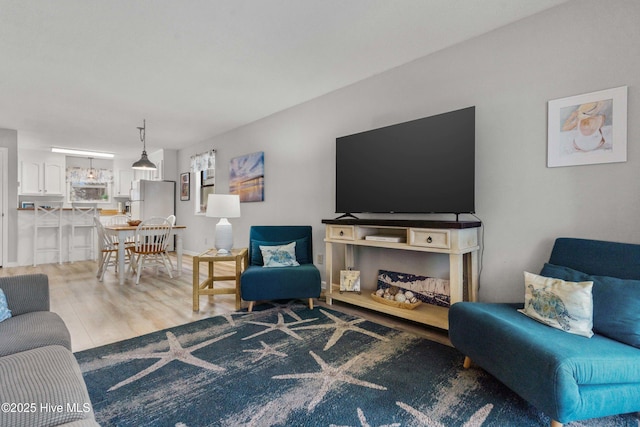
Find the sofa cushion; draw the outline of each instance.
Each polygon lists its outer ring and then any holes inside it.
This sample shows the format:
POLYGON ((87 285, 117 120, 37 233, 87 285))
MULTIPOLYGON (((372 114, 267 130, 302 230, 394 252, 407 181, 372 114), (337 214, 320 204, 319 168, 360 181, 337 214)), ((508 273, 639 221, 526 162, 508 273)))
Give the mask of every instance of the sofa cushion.
POLYGON ((13 317, 26 313, 37 311, 49 311, 50 307, 49 300, 49 293, 48 276, 41 274, 29 274, 16 276, 0 277, 0 288, 2 288, 5 294, 13 317))
POLYGON ((593 336, 592 327, 593 306, 592 301, 592 281, 577 282, 566 281, 556 278, 546 277, 525 272, 525 305, 523 309, 517 310, 533 319, 550 326, 570 333, 589 337, 593 336))
POLYGON ((59 346, 47 346, 18 353, 0 358, 0 402, 19 403, 27 404, 26 411, 4 412, 0 415, 4 425, 19 426, 53 426, 85 419, 90 420, 79 425, 96 425, 92 408, 90 399, 79 367, 73 354, 66 348, 59 346))
POLYGON ((301 264, 309 264, 311 261, 308 256, 309 250, 309 239, 306 237, 303 238, 287 241, 271 241, 251 240, 250 245, 251 245, 250 249, 251 253, 250 257, 251 261, 251 265, 261 266, 265 264, 260 246, 280 246, 295 242, 295 254, 297 262, 301 264))
POLYGON ((11 317, 11 311, 9 310, 6 297, 2 289, 0 289, 0 322, 1 322, 11 317))
POLYGON ((546 263, 541 274, 566 280, 580 281, 589 280, 593 281, 593 326, 595 332, 609 337, 630 345, 640 348, 640 280, 628 280, 604 276, 591 275, 566 267, 546 263))
POLYGON ((62 319, 56 313, 45 311, 40 312, 33 312, 15 316, 0 323, 0 356, 3 356, 19 352, 49 345, 60 345, 71 351, 71 340, 70 335, 62 319))
POLYGON ((296 256, 295 252, 296 242, 291 242, 291 243, 279 246, 260 246, 261 251, 264 263, 264 267, 270 268, 273 267, 277 267, 296 266, 300 265, 296 260, 296 256))
POLYGON ((321 290, 319 270, 312 264, 305 264, 292 267, 270 268, 264 268, 260 266, 250 266, 243 273, 241 277, 241 295, 243 300, 250 301, 284 299, 309 298, 318 298, 321 290))

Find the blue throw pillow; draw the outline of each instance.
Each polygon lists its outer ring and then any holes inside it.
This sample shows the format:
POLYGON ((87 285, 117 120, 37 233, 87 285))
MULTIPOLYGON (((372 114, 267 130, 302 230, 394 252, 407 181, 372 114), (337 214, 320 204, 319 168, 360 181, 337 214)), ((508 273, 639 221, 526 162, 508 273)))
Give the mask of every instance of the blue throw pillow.
POLYGON ((0 322, 4 321, 12 316, 11 312, 8 308, 8 305, 6 297, 2 289, 0 289, 0 322))
POLYGON ((550 277, 554 277, 565 280, 578 281, 590 280, 594 282, 592 291, 593 297, 593 323, 594 331, 621 342, 640 348, 640 280, 633 280, 602 276, 594 276, 562 266, 555 265, 546 263, 541 274, 550 277))
POLYGON ((294 242, 289 244, 280 246, 259 246, 264 260, 264 267, 278 267, 297 266, 301 265, 296 260, 296 256, 295 251, 296 243, 294 242))
POLYGON ((252 240, 250 250, 251 252, 250 257, 252 266, 263 266, 264 262, 260 246, 282 246, 294 242, 296 243, 295 252, 297 262, 301 264, 308 264, 312 261, 308 258, 308 245, 309 243, 308 236, 300 239, 296 239, 292 241, 272 242, 266 241, 252 240))

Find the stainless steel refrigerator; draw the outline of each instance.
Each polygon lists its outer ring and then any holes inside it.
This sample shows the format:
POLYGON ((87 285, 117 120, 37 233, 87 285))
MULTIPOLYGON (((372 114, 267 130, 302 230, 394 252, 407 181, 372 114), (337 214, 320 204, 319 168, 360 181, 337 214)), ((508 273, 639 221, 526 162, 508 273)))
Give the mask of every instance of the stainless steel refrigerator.
POLYGON ((132 182, 130 198, 130 206, 131 218, 143 220, 153 217, 167 217, 170 215, 175 215, 175 181, 162 181, 138 180, 132 182))

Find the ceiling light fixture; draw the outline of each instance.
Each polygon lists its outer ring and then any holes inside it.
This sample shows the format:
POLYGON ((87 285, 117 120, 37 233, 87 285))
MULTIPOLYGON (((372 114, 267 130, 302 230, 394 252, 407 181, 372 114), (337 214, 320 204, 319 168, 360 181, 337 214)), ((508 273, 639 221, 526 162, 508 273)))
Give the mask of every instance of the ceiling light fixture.
POLYGON ((143 127, 138 127, 140 134, 140 138, 143 143, 143 149, 142 154, 140 160, 136 161, 132 166, 133 169, 144 170, 155 170, 157 169, 156 165, 149 160, 146 151, 146 118, 143 122, 143 127))
POLYGON ((87 179, 90 180, 94 180, 96 179, 95 172, 93 168, 92 163, 93 158, 91 157, 89 157, 90 162, 90 166, 88 172, 87 179))
POLYGON ((73 149, 56 147, 52 147, 50 152, 72 155, 72 156, 85 157, 90 156, 96 158, 114 158, 114 153, 99 152, 73 149))

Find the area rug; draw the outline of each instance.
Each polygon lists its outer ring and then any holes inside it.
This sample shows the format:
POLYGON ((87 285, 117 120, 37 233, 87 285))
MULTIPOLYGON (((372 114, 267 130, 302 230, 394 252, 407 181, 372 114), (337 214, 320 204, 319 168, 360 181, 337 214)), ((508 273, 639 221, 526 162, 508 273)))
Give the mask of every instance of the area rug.
MULTIPOLYGON (((94 349, 76 353, 92 400, 97 421, 103 426, 168 426, 175 427, 224 426, 368 426, 549 426, 549 419, 480 369, 462 369, 463 356, 453 348, 330 309, 316 307, 312 311, 300 303, 260 305, 252 314, 242 311, 219 316, 94 349)), ((569 424, 573 426, 639 426, 638 419, 633 414, 569 424)))

